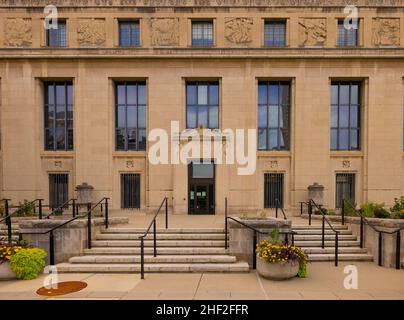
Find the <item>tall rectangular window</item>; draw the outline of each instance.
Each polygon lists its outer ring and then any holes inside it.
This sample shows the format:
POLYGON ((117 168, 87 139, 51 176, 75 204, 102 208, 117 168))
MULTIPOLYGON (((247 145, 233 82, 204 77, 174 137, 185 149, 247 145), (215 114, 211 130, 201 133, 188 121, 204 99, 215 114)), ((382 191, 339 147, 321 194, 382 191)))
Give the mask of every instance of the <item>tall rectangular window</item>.
POLYGON ((219 82, 215 81, 210 82, 187 82, 186 87, 186 99, 187 105, 186 109, 187 127, 189 129, 202 127, 206 128, 215 129, 219 128, 219 82))
POLYGON ((358 82, 333 82, 331 90, 331 150, 360 150, 360 116, 361 94, 361 84, 358 82))
POLYGON ((45 150, 73 150, 73 101, 72 82, 68 81, 62 82, 44 82, 44 93, 45 99, 44 112, 45 150))
POLYGON ((192 21, 192 46, 213 46, 213 21, 192 21))
POLYGON ((341 174, 336 174, 336 202, 335 207, 338 208, 342 208, 343 204, 343 202, 347 200, 354 201, 355 201, 355 174, 349 173, 339 173, 341 174))
POLYGON ((284 181, 282 173, 265 173, 264 176, 264 208, 275 208, 278 206, 283 207, 283 181, 284 181))
POLYGON ((116 83, 115 92, 115 111, 116 133, 116 150, 121 150, 126 151, 130 150, 135 151, 146 150, 146 82, 141 81, 139 82, 120 82, 116 83))
POLYGON ((344 21, 344 20, 338 20, 337 44, 337 46, 344 47, 353 47, 358 46, 358 33, 359 21, 356 29, 352 28, 351 29, 345 28, 344 21))
POLYGON ((140 46, 140 39, 139 22, 137 21, 119 21, 119 45, 123 47, 136 47, 140 46))
POLYGON ((279 21, 274 20, 276 21, 265 21, 264 30, 264 45, 270 47, 285 47, 286 45, 286 21, 279 21))
POLYGON ((46 46, 51 47, 66 47, 67 45, 66 37, 67 31, 66 21, 60 20, 59 20, 57 25, 57 29, 47 29, 46 32, 46 46))
POLYGON ((288 82, 260 81, 258 85, 258 150, 289 150, 290 146, 290 83, 288 82))

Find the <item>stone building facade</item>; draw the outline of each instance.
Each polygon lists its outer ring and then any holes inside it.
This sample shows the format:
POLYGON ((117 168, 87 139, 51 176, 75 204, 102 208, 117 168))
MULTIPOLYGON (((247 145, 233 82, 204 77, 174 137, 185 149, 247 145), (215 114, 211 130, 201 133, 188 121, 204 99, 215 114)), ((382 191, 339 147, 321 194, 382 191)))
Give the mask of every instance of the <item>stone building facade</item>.
MULTIPOLYGON (((165 195, 174 213, 223 213, 225 196, 232 211, 257 211, 273 206, 274 197, 279 198, 285 208, 297 208, 299 201, 308 200, 308 186, 316 182, 324 186, 324 204, 328 207, 338 206, 338 197, 351 195, 357 203, 376 201, 390 205, 396 197, 404 194, 404 155, 403 150, 404 0, 352 1, 358 8, 359 21, 354 43, 341 41, 341 21, 346 18, 345 1, 273 0, 240 1, 234 0, 101 0, 53 1, 65 29, 58 37, 65 37, 61 47, 49 45, 50 37, 44 26, 46 1, 1 0, 0 5, 0 126, 1 134, 0 169, 1 197, 11 198, 13 203, 27 199, 44 198, 47 203, 53 197, 75 197, 75 187, 85 181, 94 187, 94 200, 108 195, 113 208, 134 207, 154 211, 165 195), (187 128, 188 108, 193 108, 187 98, 192 90, 202 93, 208 89, 219 90, 211 99, 216 99, 218 111, 214 127, 220 129, 258 129, 263 115, 273 117, 272 107, 282 113, 273 128, 267 123, 260 132, 267 137, 258 141, 256 171, 250 175, 237 175, 238 164, 215 164, 211 179, 199 181, 188 164, 153 164, 148 161, 148 151, 153 142, 139 143, 154 127, 171 131, 171 121, 178 120, 180 132, 187 128), (118 85, 129 86, 121 90, 137 90, 136 113, 145 112, 145 123, 140 130, 140 119, 136 125, 136 135, 141 139, 118 138, 118 85), (60 97, 64 110, 61 119, 50 120, 49 111, 60 97), (285 89, 289 96, 272 104, 273 91, 285 89), (52 127, 61 122, 62 143, 52 127), (127 37, 129 45, 122 45, 121 37, 127 37), (193 209, 208 206, 208 212, 193 209), (208 42, 198 44, 199 35, 208 42), (123 22, 128 23, 128 29, 120 29, 123 22), (132 142, 138 147, 126 148, 132 142), (343 124, 347 112, 347 126, 343 124)), ((198 105, 195 112, 202 118, 204 108, 198 105)), ((131 109, 128 96, 123 108, 131 109)), ((125 131, 130 120, 126 110, 125 131)), ((180 138, 172 143, 184 144, 180 138)))

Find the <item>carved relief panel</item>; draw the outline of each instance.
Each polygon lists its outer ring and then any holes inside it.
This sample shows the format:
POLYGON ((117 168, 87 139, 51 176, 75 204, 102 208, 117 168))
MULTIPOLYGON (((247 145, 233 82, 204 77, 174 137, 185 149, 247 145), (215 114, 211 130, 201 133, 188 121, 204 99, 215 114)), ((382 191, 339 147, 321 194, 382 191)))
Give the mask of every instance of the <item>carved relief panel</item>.
POLYGON ((84 47, 104 46, 106 38, 105 29, 105 19, 80 19, 78 25, 78 42, 79 46, 84 47))
POLYGON ((400 46, 400 18, 374 18, 372 24, 372 42, 374 46, 400 46))
POLYGON ((244 44, 248 43, 252 41, 252 37, 251 33, 253 24, 253 18, 225 18, 225 37, 228 42, 235 44, 244 44))
POLYGON ((327 35, 326 18, 305 18, 303 19, 299 19, 299 45, 302 46, 312 47, 315 46, 324 46, 326 41, 327 35))
POLYGON ((17 18, 9 18, 5 20, 4 37, 4 45, 10 47, 27 47, 31 46, 32 42, 32 26, 31 19, 17 18))
POLYGON ((152 18, 151 21, 151 41, 153 46, 179 46, 179 18, 152 18))

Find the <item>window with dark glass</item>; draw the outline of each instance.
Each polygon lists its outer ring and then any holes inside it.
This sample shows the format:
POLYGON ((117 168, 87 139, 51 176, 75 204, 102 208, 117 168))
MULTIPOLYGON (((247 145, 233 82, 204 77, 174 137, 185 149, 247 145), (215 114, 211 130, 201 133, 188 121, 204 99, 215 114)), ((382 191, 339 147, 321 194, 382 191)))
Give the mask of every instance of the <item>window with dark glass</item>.
POLYGON ((345 28, 344 21, 345 20, 340 20, 339 19, 338 24, 337 45, 341 47, 353 47, 358 46, 358 24, 360 23, 357 24, 356 29, 351 26, 353 28, 347 29, 349 28, 345 28))
POLYGON ((50 47, 66 47, 67 45, 66 37, 67 31, 66 21, 58 21, 57 28, 58 29, 47 29, 46 32, 46 45, 50 47))
POLYGON ((137 21, 119 21, 119 45, 125 47, 135 47, 140 46, 140 39, 139 22, 137 21))
POLYGON ((63 82, 44 82, 44 97, 45 95, 44 116, 45 142, 45 150, 73 150, 73 103, 72 82, 68 81, 63 82))
POLYGON ((146 82, 120 82, 116 84, 115 102, 116 126, 116 150, 122 150, 126 151, 131 150, 135 151, 146 150, 146 82))
POLYGON ((283 208, 283 192, 284 174, 280 173, 264 173, 264 208, 274 208, 279 207, 283 208))
POLYGON ((342 208, 344 201, 351 201, 355 202, 355 174, 349 173, 338 173, 340 174, 336 174, 336 205, 335 203, 336 208, 342 208))
POLYGON ((195 46, 213 46, 213 22, 211 21, 193 21, 192 24, 192 45, 195 46))
POLYGON ((268 81, 258 83, 258 150, 289 150, 290 144, 290 82, 268 81))
POLYGON ((264 45, 270 47, 285 47, 286 45, 286 21, 265 21, 264 30, 264 45))
POLYGON ((332 82, 331 107, 331 150, 360 150, 360 111, 361 89, 361 84, 356 82, 332 82))
POLYGON ((186 86, 186 93, 187 109, 186 107, 187 128, 198 128, 202 126, 205 128, 215 129, 219 128, 219 82, 188 82, 186 86))

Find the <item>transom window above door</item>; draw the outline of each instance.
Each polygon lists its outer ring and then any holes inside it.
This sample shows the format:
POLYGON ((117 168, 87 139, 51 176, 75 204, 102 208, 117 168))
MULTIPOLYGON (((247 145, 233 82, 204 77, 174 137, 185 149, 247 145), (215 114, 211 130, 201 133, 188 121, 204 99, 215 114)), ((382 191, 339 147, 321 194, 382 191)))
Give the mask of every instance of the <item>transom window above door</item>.
POLYGON ((186 110, 187 128, 190 129, 202 127, 204 128, 217 129, 219 128, 219 81, 206 81, 204 82, 187 82, 186 87, 186 104, 187 102, 186 110))

